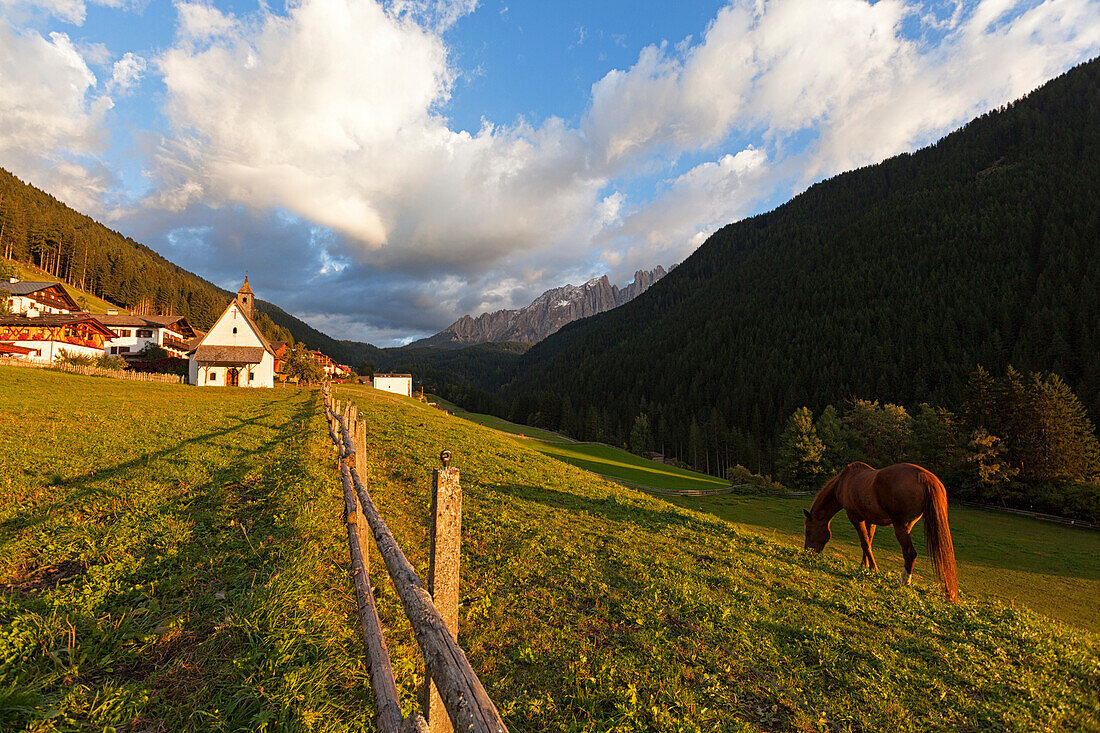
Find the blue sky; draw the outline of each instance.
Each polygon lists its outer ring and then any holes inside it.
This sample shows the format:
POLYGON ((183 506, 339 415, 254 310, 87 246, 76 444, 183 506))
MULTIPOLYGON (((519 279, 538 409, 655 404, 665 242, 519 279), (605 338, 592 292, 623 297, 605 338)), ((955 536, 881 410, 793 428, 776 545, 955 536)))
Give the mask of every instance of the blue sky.
POLYGON ((290 5, 196 0, 0 0, 0 165, 215 282, 234 289, 246 269, 256 292, 335 336, 389 345, 438 331, 463 314, 523 305, 547 288, 606 274, 621 285, 638 269, 678 263, 725 223, 772 208, 819 179, 925 145, 986 110, 1014 99, 1100 51, 1100 0, 994 0, 925 3, 900 0, 744 0, 732 2, 513 2, 494 0, 298 0, 290 5))

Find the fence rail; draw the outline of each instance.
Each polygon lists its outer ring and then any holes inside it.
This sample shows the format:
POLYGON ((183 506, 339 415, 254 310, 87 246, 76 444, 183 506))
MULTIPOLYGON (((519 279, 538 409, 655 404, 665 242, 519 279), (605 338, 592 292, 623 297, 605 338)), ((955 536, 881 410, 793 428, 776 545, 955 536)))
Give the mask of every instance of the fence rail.
POLYGON ((959 501, 951 500, 951 504, 961 506, 1017 515, 1039 520, 1051 522, 1079 528, 1094 530, 1100 530, 1100 524, 1093 523, 1083 520, 1070 518, 1009 507, 966 501, 959 501))
POLYGON ((28 368, 47 369, 88 376, 99 376, 125 380, 178 384, 185 383, 185 377, 181 375, 106 369, 98 367, 51 362, 50 363, 31 361, 24 359, 0 358, 0 365, 8 365, 28 368))
MULTIPOLYGON (((353 403, 342 407, 334 401, 326 384, 323 393, 329 434, 339 458, 352 567, 365 646, 369 661, 379 729, 385 733, 416 731, 442 731, 450 729, 429 704, 429 720, 416 713, 402 720, 388 652, 370 587, 367 562, 361 543, 362 525, 369 528, 419 645, 429 677, 434 684, 450 722, 455 729, 480 733, 506 733, 507 728, 455 638, 455 629, 449 628, 428 590, 418 576, 380 515, 359 473, 363 463, 356 446, 363 445, 364 432, 353 403)), ((437 580, 435 534, 437 501, 433 500, 433 538, 431 578, 437 580)), ((457 623, 457 584, 453 593, 455 600, 453 618, 457 623)), ((435 489, 438 494, 442 474, 437 470, 435 489)), ((451 469, 454 482, 457 488, 457 471, 451 469)), ((457 583, 457 561, 455 557, 454 579, 457 583)), ((433 581, 434 589, 439 594, 440 587, 433 581)))

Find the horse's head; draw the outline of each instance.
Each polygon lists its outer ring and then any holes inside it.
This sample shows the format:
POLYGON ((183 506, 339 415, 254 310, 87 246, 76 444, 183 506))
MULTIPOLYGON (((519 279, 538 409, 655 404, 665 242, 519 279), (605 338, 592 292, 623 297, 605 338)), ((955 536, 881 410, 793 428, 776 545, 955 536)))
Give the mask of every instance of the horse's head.
POLYGON ((805 520, 805 541, 804 548, 818 553, 822 552, 824 547, 831 537, 831 528, 830 530, 831 518, 827 519, 815 520, 808 510, 804 510, 805 520))

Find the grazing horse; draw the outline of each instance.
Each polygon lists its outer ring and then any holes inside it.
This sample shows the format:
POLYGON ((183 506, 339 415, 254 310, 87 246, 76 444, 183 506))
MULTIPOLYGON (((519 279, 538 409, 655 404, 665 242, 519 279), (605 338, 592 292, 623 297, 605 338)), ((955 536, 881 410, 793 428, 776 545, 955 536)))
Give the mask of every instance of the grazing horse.
POLYGON ((819 491, 809 511, 805 511, 805 548, 820 553, 831 536, 830 524, 832 517, 844 508, 859 536, 863 552, 862 566, 878 571, 877 565, 871 551, 872 540, 877 525, 892 525, 902 549, 905 566, 902 579, 904 585, 910 584, 916 553, 910 535, 911 528, 924 514, 927 548, 936 576, 943 582, 947 599, 955 602, 958 598, 954 552, 948 521, 945 486, 929 471, 913 464, 899 463, 877 470, 865 463, 857 462, 849 465, 819 491))

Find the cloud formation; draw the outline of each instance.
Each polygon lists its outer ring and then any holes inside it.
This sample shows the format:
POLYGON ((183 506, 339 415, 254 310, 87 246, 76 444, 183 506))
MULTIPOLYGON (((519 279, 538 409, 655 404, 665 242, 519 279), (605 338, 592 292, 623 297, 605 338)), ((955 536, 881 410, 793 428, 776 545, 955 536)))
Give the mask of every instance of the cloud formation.
POLYGON ((987 110, 1022 96, 1069 66, 1100 51, 1100 4, 1092 0, 1048 0, 1038 3, 985 0, 963 11, 961 3, 947 20, 939 21, 920 5, 888 0, 871 4, 859 0, 784 0, 730 5, 719 12, 699 44, 682 51, 653 46, 643 50, 634 68, 611 72, 593 87, 593 100, 586 124, 604 159, 612 165, 720 148, 733 140, 746 141, 768 157, 768 167, 756 166, 750 176, 721 174, 728 154, 668 182, 661 194, 625 215, 603 259, 636 267, 660 252, 677 259, 690 253, 710 232, 751 212, 753 205, 800 191, 814 181, 918 147, 987 110), (903 23, 915 18, 942 36, 932 43, 904 36, 903 23))
POLYGON ((105 147, 104 117, 114 104, 110 97, 97 91, 95 77, 67 33, 52 32, 45 36, 33 30, 16 30, 0 15, 0 151, 3 155, 3 165, 17 175, 33 179, 35 184, 46 188, 75 207, 93 211, 100 210, 102 197, 111 184, 109 174, 95 158, 105 147))
POLYGON ((983 111, 1010 101, 1100 50, 1100 0, 987 0, 948 7, 901 0, 735 0, 719 11, 698 39, 673 39, 643 48, 633 64, 596 78, 576 124, 554 116, 539 120, 484 121, 477 130, 457 130, 445 114, 466 70, 454 67, 446 39, 458 21, 478 8, 475 0, 297 0, 280 12, 267 6, 238 16, 200 0, 177 0, 174 38, 156 56, 134 50, 113 58, 102 46, 77 47, 66 34, 39 32, 11 19, 32 11, 79 24, 87 11, 83 0, 0 0, 0 161, 83 210, 97 212, 112 184, 102 156, 115 102, 134 95, 140 81, 151 76, 163 84, 163 128, 145 167, 153 190, 119 220, 134 234, 186 266, 230 285, 241 270, 270 271, 269 299, 351 337, 389 339, 432 332, 465 313, 522 305, 544 289, 609 271, 615 281, 626 282, 635 269, 680 261, 718 227, 782 201, 818 179, 925 144, 983 111))
POLYGON ((165 144, 160 160, 164 184, 154 203, 177 211, 196 202, 216 206, 239 203, 258 210, 279 206, 342 234, 359 261, 391 269, 475 272, 521 248, 545 245, 547 230, 570 231, 584 216, 602 182, 585 177, 584 149, 578 135, 553 118, 538 127, 519 125, 503 129, 487 124, 476 132, 452 131, 438 110, 450 98, 454 77, 441 36, 408 18, 421 4, 401 3, 390 9, 363 0, 307 0, 282 15, 267 12, 238 20, 208 6, 182 3, 177 41, 161 58, 160 67, 168 94, 167 114, 176 136, 165 144))

